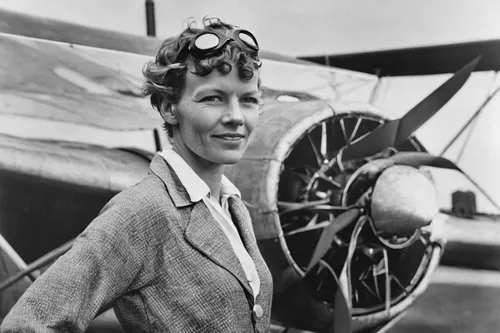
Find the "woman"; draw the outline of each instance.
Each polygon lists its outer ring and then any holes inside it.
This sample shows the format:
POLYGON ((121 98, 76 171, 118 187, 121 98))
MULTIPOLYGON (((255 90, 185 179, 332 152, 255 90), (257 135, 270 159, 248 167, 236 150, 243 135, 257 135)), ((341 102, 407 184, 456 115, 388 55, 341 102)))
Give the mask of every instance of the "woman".
POLYGON ((216 20, 205 20, 203 30, 189 27, 176 37, 165 40, 159 48, 155 61, 147 64, 143 71, 146 78, 145 91, 163 119, 168 133, 172 140, 173 149, 164 151, 154 157, 147 177, 135 186, 118 194, 104 207, 100 214, 77 239, 72 249, 55 263, 29 288, 4 320, 1 332, 84 332, 93 318, 106 309, 112 307, 126 332, 265 332, 269 330, 272 290, 270 273, 257 247, 249 215, 241 200, 239 192, 223 175, 224 165, 238 162, 245 150, 251 133, 257 121, 261 104, 259 73, 258 44, 252 34, 216 20))

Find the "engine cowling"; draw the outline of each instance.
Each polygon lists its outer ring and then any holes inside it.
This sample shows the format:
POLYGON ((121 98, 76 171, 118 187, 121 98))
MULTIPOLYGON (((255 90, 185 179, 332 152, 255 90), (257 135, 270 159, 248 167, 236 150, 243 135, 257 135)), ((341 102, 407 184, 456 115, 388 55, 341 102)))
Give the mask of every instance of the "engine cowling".
MULTIPOLYGON (((438 263, 444 241, 438 227, 441 222, 435 215, 436 204, 432 202, 432 195, 420 201, 407 188, 417 184, 424 185, 425 191, 434 190, 432 184, 418 169, 410 166, 390 166, 362 185, 355 181, 363 168, 369 161, 336 161, 339 150, 388 120, 372 110, 355 111, 344 105, 332 105, 322 101, 309 102, 268 105, 260 120, 242 160, 237 164, 226 169, 226 174, 240 190, 251 214, 259 247, 272 273, 274 284, 273 318, 284 326, 320 332, 330 331, 334 325, 335 293, 338 288, 342 289, 350 306, 353 332, 364 331, 387 322, 405 309, 426 289, 431 275, 438 263), (361 213, 370 220, 359 231, 356 243, 349 255, 350 240, 357 227, 353 224, 338 233, 330 249, 317 268, 310 270, 308 266, 323 229, 334 222, 338 216, 357 202, 368 189, 370 194, 361 213), (402 200, 386 202, 394 187, 403 187, 402 200), (416 198, 413 211, 403 210, 404 197, 410 201, 416 198), (350 260, 350 275, 346 274, 346 259, 350 260), (332 271, 340 280, 340 286, 332 276, 332 271)), ((423 147, 415 139, 411 138, 397 149, 401 151, 422 151, 423 147)))

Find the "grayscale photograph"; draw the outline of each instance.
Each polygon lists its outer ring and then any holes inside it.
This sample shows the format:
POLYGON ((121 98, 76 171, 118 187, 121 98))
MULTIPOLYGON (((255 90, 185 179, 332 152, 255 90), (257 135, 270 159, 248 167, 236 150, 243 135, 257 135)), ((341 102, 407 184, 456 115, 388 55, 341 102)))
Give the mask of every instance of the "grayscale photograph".
POLYGON ((0 333, 204 333, 500 333, 500 172, 500 131, 500 2, 493 0, 353 1, 131 0, 1 0, 0 5, 0 333))

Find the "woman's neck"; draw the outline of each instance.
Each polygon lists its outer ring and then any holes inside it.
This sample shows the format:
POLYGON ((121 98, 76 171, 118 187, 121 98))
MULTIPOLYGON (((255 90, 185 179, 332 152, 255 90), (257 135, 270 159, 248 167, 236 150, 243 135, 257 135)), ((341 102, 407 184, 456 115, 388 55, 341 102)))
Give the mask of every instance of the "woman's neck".
POLYGON ((200 157, 196 155, 185 147, 177 147, 174 143, 173 149, 176 153, 180 155, 185 161, 202 180, 206 183, 210 190, 211 195, 219 200, 220 195, 220 191, 222 176, 224 169, 224 165, 216 164, 200 157))

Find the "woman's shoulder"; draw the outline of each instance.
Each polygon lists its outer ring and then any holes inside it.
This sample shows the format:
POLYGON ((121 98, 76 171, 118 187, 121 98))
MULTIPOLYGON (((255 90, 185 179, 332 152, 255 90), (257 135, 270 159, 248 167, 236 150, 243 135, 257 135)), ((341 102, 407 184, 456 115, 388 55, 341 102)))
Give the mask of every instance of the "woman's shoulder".
POLYGON ((113 197, 104 208, 103 211, 107 208, 122 209, 126 214, 130 214, 136 217, 142 217, 145 215, 152 216, 150 215, 161 214, 162 211, 176 209, 162 182, 159 178, 154 175, 150 174, 141 181, 135 185, 122 191, 113 197))
POLYGON ((136 230, 148 230, 157 223, 156 222, 162 218, 165 209, 168 210, 175 208, 167 194, 163 193, 161 187, 154 178, 148 175, 137 184, 118 193, 109 200, 89 226, 91 228, 96 227, 108 230, 122 230, 119 232, 124 232, 136 230))
POLYGON ((126 189, 119 193, 116 197, 122 200, 127 200, 142 205, 152 205, 156 204, 160 202, 168 204, 172 202, 168 195, 164 185, 161 179, 154 174, 149 173, 145 178, 133 186, 126 189))
POLYGON ((158 234, 170 234, 174 231, 176 223, 175 207, 170 198, 162 187, 154 177, 148 176, 135 185, 116 194, 101 210, 99 214, 86 228, 81 234, 86 238, 92 237, 106 240, 106 243, 112 244, 121 243, 134 244, 139 247, 148 246, 154 246, 155 240, 158 234))

